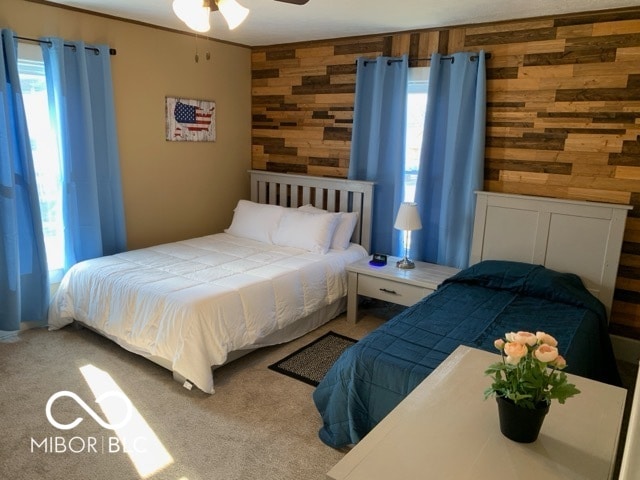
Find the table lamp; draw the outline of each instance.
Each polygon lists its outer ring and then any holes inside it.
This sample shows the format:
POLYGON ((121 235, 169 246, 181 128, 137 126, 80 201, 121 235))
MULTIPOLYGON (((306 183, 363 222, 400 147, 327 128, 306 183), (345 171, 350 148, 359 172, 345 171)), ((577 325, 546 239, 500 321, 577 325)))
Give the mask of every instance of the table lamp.
POLYGON ((414 230, 418 230, 422 228, 422 225, 416 203, 410 202, 403 202, 400 206, 394 224, 394 228, 405 232, 405 238, 404 242, 405 246, 405 254, 404 258, 396 263, 396 267, 403 269, 411 269, 415 267, 415 263, 408 258, 408 253, 410 237, 410 232, 414 230))

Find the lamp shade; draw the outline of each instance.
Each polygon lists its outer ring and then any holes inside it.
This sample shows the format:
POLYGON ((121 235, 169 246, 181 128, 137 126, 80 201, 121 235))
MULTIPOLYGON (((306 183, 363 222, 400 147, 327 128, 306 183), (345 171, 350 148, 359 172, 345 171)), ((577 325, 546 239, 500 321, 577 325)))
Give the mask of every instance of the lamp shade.
POLYGON ((422 228, 422 226, 416 202, 403 202, 400 206, 395 220, 394 227, 396 229, 406 231, 418 230, 422 228))

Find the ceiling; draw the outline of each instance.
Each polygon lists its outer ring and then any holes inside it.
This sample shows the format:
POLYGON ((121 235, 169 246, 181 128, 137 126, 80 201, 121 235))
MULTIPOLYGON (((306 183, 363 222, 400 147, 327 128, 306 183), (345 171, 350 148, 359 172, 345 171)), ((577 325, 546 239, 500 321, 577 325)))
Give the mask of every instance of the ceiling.
MULTIPOLYGON (((205 35, 213 38, 248 46, 258 46, 413 30, 545 16, 588 11, 595 11, 640 5, 640 0, 394 0, 310 0, 306 5, 300 6, 269 0, 238 0, 251 11, 246 21, 233 31, 229 31, 219 11, 211 14, 212 29, 205 35)), ((189 31, 187 27, 173 14, 172 0, 48 0, 51 2, 178 30, 189 31)))

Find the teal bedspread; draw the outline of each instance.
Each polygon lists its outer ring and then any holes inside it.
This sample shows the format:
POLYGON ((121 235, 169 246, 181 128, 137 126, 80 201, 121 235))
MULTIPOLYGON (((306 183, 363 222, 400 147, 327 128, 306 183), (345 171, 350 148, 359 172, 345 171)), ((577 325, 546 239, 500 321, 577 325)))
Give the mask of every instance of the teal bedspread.
POLYGON ((324 443, 335 448, 357 443, 378 423, 460 344, 498 353, 492 342, 510 331, 545 331, 558 339, 560 352, 566 358, 569 372, 619 386, 620 381, 608 333, 604 305, 586 290, 577 275, 559 273, 537 265, 502 261, 485 261, 462 271, 445 282, 432 294, 387 322, 345 351, 315 390, 312 397, 324 423, 318 434, 324 443))

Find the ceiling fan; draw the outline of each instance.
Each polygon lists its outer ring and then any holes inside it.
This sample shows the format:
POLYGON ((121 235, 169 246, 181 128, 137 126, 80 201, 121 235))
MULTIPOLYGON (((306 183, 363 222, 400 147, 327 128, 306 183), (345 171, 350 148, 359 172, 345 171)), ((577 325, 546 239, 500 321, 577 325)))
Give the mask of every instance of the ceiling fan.
MULTIPOLYGON (((200 32, 205 32, 210 29, 209 18, 209 14, 213 11, 220 11, 227 23, 231 31, 242 23, 249 14, 249 9, 241 5, 235 0, 173 0, 173 9, 176 15, 191 29, 200 32)), ((305 5, 309 0, 274 0, 280 2, 298 5, 305 5)))

